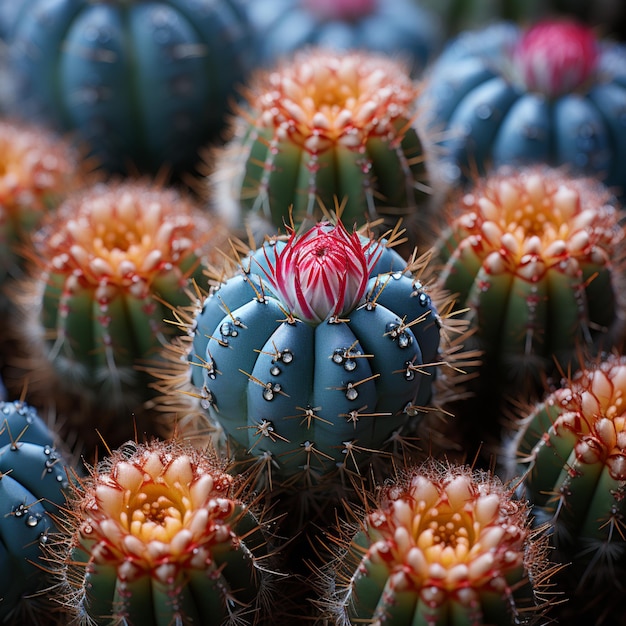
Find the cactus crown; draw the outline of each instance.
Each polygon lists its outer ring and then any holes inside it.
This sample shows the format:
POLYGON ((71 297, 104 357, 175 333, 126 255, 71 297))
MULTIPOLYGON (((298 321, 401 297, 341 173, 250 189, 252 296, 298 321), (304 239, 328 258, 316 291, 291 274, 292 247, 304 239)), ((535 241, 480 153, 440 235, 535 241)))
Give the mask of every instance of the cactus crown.
POLYGON ((515 47, 513 53, 513 61, 517 76, 527 89, 540 92, 551 98, 577 90, 585 85, 596 69, 599 56, 597 41, 591 28, 570 20, 547 20, 538 23, 525 32, 515 47))

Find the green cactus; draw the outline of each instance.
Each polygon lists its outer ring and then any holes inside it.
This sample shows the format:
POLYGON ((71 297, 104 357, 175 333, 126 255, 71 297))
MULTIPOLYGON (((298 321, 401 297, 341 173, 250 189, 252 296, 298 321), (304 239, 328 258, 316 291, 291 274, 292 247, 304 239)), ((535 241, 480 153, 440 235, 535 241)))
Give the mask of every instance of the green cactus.
POLYGON ((52 599, 43 593, 52 581, 46 575, 45 546, 57 529, 55 518, 65 501, 65 491, 68 486, 68 462, 54 446, 55 437, 32 407, 19 401, 0 403, 0 624, 48 623, 52 599))
POLYGON ((433 390, 449 339, 442 329, 444 298, 421 281, 417 262, 410 266, 383 241, 347 231, 342 223, 321 222, 306 232, 292 231, 288 239, 272 239, 240 261, 238 271, 230 278, 217 282, 189 325, 194 338, 188 347, 190 384, 208 420, 220 430, 241 461, 258 467, 261 484, 290 486, 317 485, 333 474, 357 472, 399 432, 406 431, 432 408, 433 390))
POLYGON ((546 395, 542 402, 531 408, 519 423, 507 455, 510 473, 524 474, 524 481, 521 489, 532 505, 536 523, 550 522, 550 540, 555 550, 555 559, 573 564, 570 569, 576 596, 584 594, 587 600, 601 589, 612 593, 615 599, 622 597, 621 579, 626 571, 626 541, 624 534, 626 467, 626 426, 624 400, 626 389, 626 357, 610 354, 583 366, 576 374, 564 380, 557 390, 546 395))
POLYGON ((395 626, 471 626, 538 623, 546 615, 548 583, 552 572, 546 556, 546 538, 531 532, 528 503, 513 498, 514 486, 504 484, 492 473, 431 460, 421 465, 404 468, 402 477, 387 483, 374 498, 374 502, 363 515, 353 512, 354 524, 343 528, 331 544, 332 558, 319 573, 322 607, 326 608, 329 622, 343 626, 367 623, 395 626))
POLYGON ((323 206, 329 212, 339 205, 344 223, 362 225, 380 218, 384 220, 383 230, 396 226, 397 220, 402 217, 412 244, 423 235, 430 201, 430 185, 425 142, 416 122, 418 115, 415 105, 419 89, 400 63, 376 53, 336 52, 314 48, 296 54, 293 60, 266 72, 260 70, 250 79, 245 101, 234 120, 231 141, 211 154, 210 184, 214 207, 234 228, 250 222, 257 229, 273 232, 288 223, 310 226, 323 217, 323 206))
POLYGON ((202 452, 175 440, 137 444, 130 442, 106 456, 75 489, 69 500, 64 540, 52 546, 51 553, 61 566, 58 572, 65 594, 64 601, 76 623, 93 625, 164 626, 179 624, 251 625, 260 622, 268 608, 264 606, 270 578, 266 530, 233 477, 226 473, 222 462, 209 451, 202 452))

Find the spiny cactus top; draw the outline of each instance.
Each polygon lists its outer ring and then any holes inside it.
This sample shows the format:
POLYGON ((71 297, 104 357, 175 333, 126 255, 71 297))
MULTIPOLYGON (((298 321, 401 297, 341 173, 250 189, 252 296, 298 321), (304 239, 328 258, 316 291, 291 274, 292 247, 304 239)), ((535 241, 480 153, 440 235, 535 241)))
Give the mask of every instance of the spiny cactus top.
POLYGON ((339 543, 343 548, 324 572, 330 585, 330 594, 322 597, 322 604, 328 607, 334 623, 343 626, 365 623, 405 626, 420 624, 427 626, 533 623, 543 613, 537 608, 546 600, 542 595, 550 570, 546 555, 546 540, 531 533, 528 503, 513 498, 513 490, 492 474, 467 467, 431 462, 410 469, 399 479, 383 488, 374 505, 358 523, 358 530, 347 530, 339 543))
POLYGON ((104 167, 119 172, 177 170, 194 166, 198 159, 198 149, 222 130, 229 100, 250 67, 254 38, 241 0, 163 0, 156 2, 121 0, 23 0, 12 17, 8 35, 9 55, 18 91, 14 106, 17 114, 45 120, 64 130, 72 130, 77 138, 88 146, 104 167))
POLYGON ((218 152, 212 167, 211 183, 214 187, 213 206, 234 226, 247 216, 257 216, 268 223, 266 227, 281 228, 292 219, 298 225, 307 220, 309 226, 321 217, 320 204, 330 211, 341 205, 343 222, 361 224, 384 216, 388 228, 395 226, 398 218, 404 217, 410 229, 418 211, 425 211, 428 184, 423 143, 415 123, 418 88, 399 62, 374 53, 339 52, 315 48, 297 54, 268 72, 259 70, 251 79, 245 103, 233 122, 235 135, 226 148, 218 152))
POLYGON ((5 119, 0 121, 0 283, 10 276, 15 276, 22 264, 20 259, 25 251, 19 248, 28 246, 28 239, 40 224, 45 215, 54 208, 70 193, 82 184, 81 178, 86 172, 76 150, 71 147, 69 141, 53 134, 44 127, 5 119))
POLYGON ((259 522, 249 507, 242 501, 234 480, 216 458, 181 443, 153 441, 147 444, 127 443, 106 457, 76 488, 70 502, 64 525, 66 540, 51 546, 51 556, 56 564, 64 563, 59 572, 66 596, 62 599, 79 624, 126 624, 134 626, 161 626, 173 624, 253 624, 258 620, 268 575, 259 565, 259 557, 267 555, 266 539, 259 522))
POLYGON ((623 517, 625 513, 626 453, 626 357, 610 354, 584 366, 578 373, 563 382, 560 388, 546 396, 543 401, 531 409, 522 421, 510 451, 509 460, 517 464, 510 471, 525 474, 524 492, 531 502, 538 522, 549 519, 553 522, 552 540, 558 550, 559 558, 573 562, 576 574, 587 586, 595 582, 616 590, 615 581, 621 579, 626 571, 626 542, 623 531, 623 517))
POLYGON ((0 402, 0 623, 22 625, 43 618, 51 599, 36 593, 52 583, 43 573, 47 568, 42 550, 56 531, 55 517, 66 500, 64 492, 68 485, 68 462, 54 446, 55 436, 44 423, 33 407, 19 401, 11 402, 0 402))
POLYGON ((621 44, 599 39, 591 28, 567 19, 541 21, 527 30, 508 23, 498 23, 471 33, 462 34, 450 44, 433 67, 423 92, 423 106, 432 111, 434 127, 445 130, 444 157, 450 180, 466 180, 477 170, 480 174, 503 164, 547 163, 554 166, 567 165, 573 172, 598 177, 622 194, 626 186, 626 177, 620 164, 626 159, 626 128, 622 122, 626 104, 626 48, 621 44))
POLYGON ((349 231, 340 223, 321 222, 306 232, 291 231, 288 238, 272 239, 241 261, 237 274, 216 284, 192 320, 191 381, 206 413, 222 428, 241 458, 256 462, 270 481, 315 482, 340 470, 353 471, 388 444, 391 437, 430 404, 436 371, 447 342, 441 340, 441 319, 433 297, 440 297, 412 273, 403 259, 382 241, 349 231))
POLYGON ((248 6, 251 19, 258 32, 258 47, 262 62, 268 65, 307 46, 318 45, 346 50, 351 49, 371 50, 396 56, 402 55, 408 58, 414 73, 418 74, 441 47, 443 31, 434 11, 426 10, 422 3, 416 3, 410 0, 395 0, 391 2, 384 0, 257 0, 248 6))
POLYGON ((521 373, 535 378, 553 367, 554 356, 564 365, 572 358, 576 347, 609 346, 621 340, 625 321, 621 267, 625 243, 620 211, 605 188, 595 181, 568 177, 551 168, 532 167, 515 171, 505 168, 480 181, 465 194, 452 201, 448 213, 449 226, 440 239, 438 249, 445 264, 439 278, 444 287, 457 294, 460 308, 469 304, 469 312, 486 352, 485 363, 506 369, 506 378, 518 378, 521 373))
MULTIPOLYGON (((47 360, 59 374, 60 381, 84 391, 85 396, 109 407, 130 407, 148 393, 136 366, 156 357, 176 328, 163 320, 172 316, 170 308, 188 303, 186 291, 193 278, 200 280, 211 244, 223 245, 224 230, 194 203, 173 189, 142 181, 98 184, 68 198, 53 219, 37 233, 36 242, 40 273, 34 277, 25 301, 25 311, 32 324, 28 332, 42 340, 47 360)), ((124 441, 133 434, 127 431, 124 441)))

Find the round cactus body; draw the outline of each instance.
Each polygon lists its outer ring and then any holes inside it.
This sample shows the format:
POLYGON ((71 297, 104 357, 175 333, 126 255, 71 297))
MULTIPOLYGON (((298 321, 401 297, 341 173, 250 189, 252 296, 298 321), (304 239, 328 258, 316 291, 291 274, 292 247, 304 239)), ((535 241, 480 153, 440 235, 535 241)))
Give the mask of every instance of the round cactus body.
POLYGON ((70 146, 69 142, 53 134, 43 127, 5 119, 0 122, 0 284, 10 277, 15 278, 21 275, 23 268, 22 259, 30 237, 39 226, 47 213, 58 206, 65 197, 82 184, 81 177, 86 173, 76 151, 70 146))
POLYGON ((430 461, 421 466, 408 468, 402 478, 384 486, 364 518, 358 519, 358 530, 344 529, 339 543, 345 546, 323 572, 332 589, 321 600, 328 607, 333 623, 344 625, 367 623, 395 626, 446 626, 526 624, 536 623, 545 611, 545 586, 550 573, 546 553, 546 540, 531 533, 528 502, 514 499, 512 488, 503 484, 495 475, 463 466, 445 465, 430 461))
POLYGON ((443 144, 443 164, 448 179, 454 184, 504 164, 515 165, 537 163, 568 167, 573 174, 584 174, 599 178, 623 194, 626 182, 621 164, 626 156, 626 128, 622 122, 626 106, 626 50, 621 44, 598 39, 592 29, 568 20, 541 21, 527 30, 510 23, 497 23, 481 30, 463 34, 453 41, 433 66, 422 95, 424 107, 430 107, 433 126, 446 135, 443 144))
POLYGON ((77 486, 69 504, 65 540, 50 547, 57 562, 63 563, 59 573, 66 595, 64 601, 77 623, 93 625, 126 624, 130 626, 152 626, 204 624, 254 624, 259 620, 269 570, 260 566, 260 559, 268 554, 266 534, 252 509, 242 501, 234 480, 215 457, 179 443, 156 441, 141 445, 129 442, 109 455, 77 486))
POLYGON ((510 472, 525 477, 520 488, 533 507, 533 514, 538 524, 549 521, 549 536, 554 549, 554 559, 572 564, 564 573, 568 578, 567 587, 578 607, 582 603, 596 606, 601 593, 605 606, 620 606, 623 596, 621 582, 626 571, 626 541, 623 530, 623 520, 625 513, 626 457, 625 412, 623 401, 626 390, 626 360, 622 355, 610 354, 585 365, 524 415, 518 426, 508 456, 511 465, 510 472))
POLYGON ((467 313, 485 352, 483 362, 507 384, 530 382, 532 387, 558 363, 565 369, 580 348, 593 350, 618 344, 623 337, 625 316, 620 273, 624 250, 624 230, 620 223, 621 215, 608 191, 595 181, 565 177, 556 169, 531 167, 513 172, 506 168, 477 183, 475 187, 451 202, 448 226, 436 246, 444 265, 439 277, 442 286, 458 296, 458 308, 469 307, 467 313))
POLYGON ((416 75, 439 50, 443 41, 443 30, 434 11, 427 10, 422 5, 411 0, 395 0, 391 2, 383 0, 258 0, 249 5, 250 18, 258 33, 260 58, 263 63, 270 65, 308 46, 322 46, 340 50, 369 50, 391 55, 406 57, 416 75))
POLYGON ((52 602, 40 593, 50 582, 42 572, 47 569, 43 549, 57 528, 54 520, 65 500, 65 490, 68 484, 67 464, 60 452, 55 449, 55 437, 41 419, 33 407, 18 401, 0 403, 0 624, 24 624, 35 618, 44 624, 45 607, 52 602))
POLYGON ((382 241, 347 231, 342 223, 321 222, 307 232, 292 232, 286 241, 271 240, 240 263, 241 272, 215 286, 192 322, 194 337, 190 355, 192 383, 208 416, 223 430, 241 458, 257 462, 276 480, 317 482, 321 478, 342 469, 354 470, 383 448, 389 437, 430 405, 440 352, 440 317, 428 287, 407 269, 407 264, 382 241))
MULTIPOLYGON (((55 215, 37 234, 37 253, 41 273, 34 277, 24 300, 25 310, 32 323, 30 333, 44 345, 39 346, 63 390, 77 391, 92 405, 110 409, 133 408, 151 395, 147 385, 149 376, 138 368, 158 359, 161 348, 178 330, 163 320, 171 318, 171 309, 189 303, 188 290, 194 280, 202 280, 202 268, 208 261, 211 245, 223 245, 226 233, 218 222, 211 223, 204 211, 175 190, 139 181, 122 183, 98 184, 68 198, 55 215)), ((133 433, 132 429, 125 433, 124 441, 133 433)))
POLYGON ((19 12, 13 17, 8 37, 12 68, 20 95, 16 100, 17 114, 48 120, 58 128, 75 131, 77 137, 89 147, 102 165, 115 171, 176 169, 196 165, 198 148, 215 137, 222 128, 229 100, 249 67, 253 39, 246 15, 239 0, 204 1, 200 0, 164 0, 149 2, 90 0, 28 0, 21 3, 19 12))
POLYGON ((344 223, 361 225, 383 217, 385 228, 393 228, 401 217, 410 239, 421 233, 415 223, 425 216, 429 198, 429 176, 423 139, 415 121, 418 89, 401 64, 378 54, 311 49, 297 53, 295 57, 269 72, 259 71, 252 77, 246 100, 233 123, 234 136, 226 147, 215 152, 209 182, 214 192, 213 207, 235 228, 250 220, 260 220, 265 226, 265 232, 283 228, 286 223, 311 225, 323 216, 322 210, 340 212, 344 223))

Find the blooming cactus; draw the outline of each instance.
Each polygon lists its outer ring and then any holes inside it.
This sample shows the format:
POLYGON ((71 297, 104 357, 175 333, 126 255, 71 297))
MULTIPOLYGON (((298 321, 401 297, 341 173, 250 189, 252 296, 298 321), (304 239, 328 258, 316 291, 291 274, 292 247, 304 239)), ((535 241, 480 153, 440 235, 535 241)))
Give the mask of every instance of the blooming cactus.
MULTIPOLYGON (((37 347, 55 372, 53 377, 64 391, 79 392, 90 405, 113 410, 134 407, 151 395, 146 384, 151 377, 137 368, 158 357, 160 349, 174 333, 175 327, 163 321, 170 316, 170 308, 188 302, 186 291, 194 278, 200 280, 211 242, 220 246, 224 239, 224 232, 217 222, 212 223, 198 206, 175 190, 140 181, 129 181, 120 183, 99 184, 70 197, 59 209, 58 213, 37 235, 37 248, 40 273, 34 276, 25 300, 25 311, 32 324, 28 333, 41 343, 37 347)), ((128 425, 120 443, 133 434, 132 426, 128 425)))
POLYGON ((415 221, 424 216, 428 202, 428 175, 423 140, 415 124, 418 88, 399 62, 374 53, 332 52, 321 48, 301 52, 269 72, 259 70, 251 79, 245 103, 233 123, 234 136, 225 148, 218 148, 212 167, 210 182, 215 191, 214 206, 234 227, 255 217, 263 221, 267 230, 279 228, 291 220, 297 225, 305 223, 309 226, 322 216, 320 205, 329 211, 340 205, 343 222, 360 224, 383 217, 387 228, 395 226, 398 218, 403 217, 409 235, 415 237, 415 221))
POLYGON ((457 294, 460 307, 468 306, 471 322, 476 328, 485 353, 484 364, 503 374, 502 381, 536 380, 554 366, 555 358, 564 366, 571 361, 577 347, 610 346, 622 337, 625 316, 619 265, 624 253, 624 230, 620 223, 620 212, 611 202, 611 196, 601 185, 590 180, 565 177, 557 170, 533 167, 514 171, 504 169, 477 183, 469 192, 451 203, 448 226, 437 246, 444 264, 439 280, 444 287, 457 294))
POLYGON ((68 487, 67 461, 55 447, 55 436, 44 423, 33 407, 19 401, 0 403, 0 624, 11 624, 40 623, 45 623, 44 619, 51 603, 40 591, 51 583, 41 571, 47 568, 42 550, 56 529, 55 517, 65 500, 64 490, 68 487))
POLYGON ((67 595, 64 600, 78 624, 126 624, 130 626, 163 626, 173 624, 254 624, 259 618, 267 571, 259 565, 261 556, 267 557, 266 537, 259 522, 249 507, 242 501, 234 480, 214 457, 174 441, 142 444, 127 443, 102 461, 76 488, 65 519, 66 540, 51 546, 51 557, 63 564, 58 573, 67 595))
POLYGON ((557 550, 556 558, 572 562, 572 572, 578 586, 577 593, 604 587, 621 597, 621 586, 618 582, 626 570, 626 540, 623 534, 623 517, 625 513, 626 457, 626 438, 624 397, 626 393, 626 357, 612 354, 586 365, 577 373, 564 381, 560 388, 546 396, 543 401, 531 409, 521 422, 510 450, 509 460, 516 464, 510 471, 524 475, 523 490, 533 506, 534 515, 538 521, 551 520, 551 540, 557 550))
POLYGON ((343 548, 323 572, 330 584, 330 593, 323 599, 333 623, 343 625, 367 623, 401 626, 421 625, 428 626, 534 623, 541 615, 540 605, 546 601, 542 594, 550 572, 546 554, 546 540, 531 532, 528 503, 513 498, 513 489, 488 472, 430 461, 420 466, 410 468, 402 478, 383 487, 374 505, 358 523, 357 530, 348 528, 339 543, 343 548))
POLYGON ((626 182, 621 164, 626 156, 626 130, 622 122, 626 101, 625 47, 618 43, 600 40, 589 27, 565 19, 541 21, 527 30, 508 23, 497 23, 455 39, 434 65, 423 91, 424 105, 432 112, 434 126, 444 133, 444 163, 451 181, 465 181, 476 169, 480 174, 504 164, 546 163, 553 166, 567 165, 573 173, 601 178, 606 184, 623 192, 626 182))
POLYGON ((292 231, 287 239, 272 239, 240 262, 239 272, 215 286, 192 321, 193 344, 190 349, 191 382, 208 417, 223 429, 231 445, 240 452, 240 458, 256 461, 271 478, 298 483, 300 478, 312 483, 340 469, 354 470, 385 445, 389 437, 430 404, 437 363, 441 360, 440 331, 441 320, 429 291, 399 255, 380 241, 346 230, 342 223, 322 222, 305 232, 292 231))

